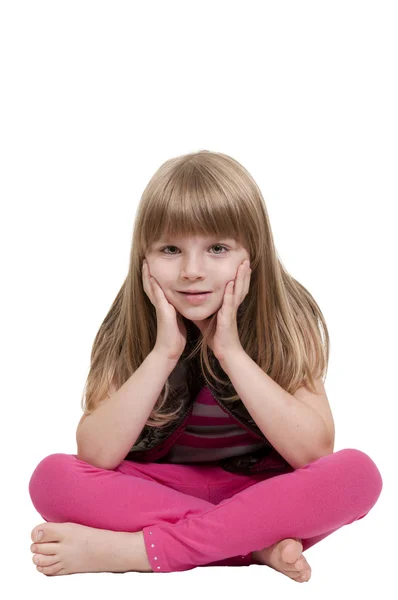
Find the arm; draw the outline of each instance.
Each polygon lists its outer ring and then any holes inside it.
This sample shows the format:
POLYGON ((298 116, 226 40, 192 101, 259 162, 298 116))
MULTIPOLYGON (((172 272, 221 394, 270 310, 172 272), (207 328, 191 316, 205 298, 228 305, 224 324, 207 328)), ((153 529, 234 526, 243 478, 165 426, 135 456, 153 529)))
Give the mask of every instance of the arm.
POLYGON ((151 351, 139 367, 121 387, 118 391, 91 413, 82 419, 77 429, 76 436, 78 451, 78 458, 99 468, 112 469, 116 468, 126 456, 138 438, 157 400, 168 377, 176 365, 176 361, 172 361, 155 351, 151 351))
POLYGON ((299 468, 329 453, 330 441, 325 423, 318 413, 286 391, 262 370, 249 356, 243 349, 231 353, 220 363, 223 370, 229 377, 237 393, 261 431, 281 456, 295 469, 299 468))

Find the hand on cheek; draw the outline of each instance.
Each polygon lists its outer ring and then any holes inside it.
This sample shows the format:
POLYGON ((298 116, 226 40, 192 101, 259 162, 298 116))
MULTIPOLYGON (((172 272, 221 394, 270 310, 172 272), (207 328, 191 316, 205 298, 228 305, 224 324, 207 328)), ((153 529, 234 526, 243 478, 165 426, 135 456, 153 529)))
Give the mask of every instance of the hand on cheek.
MULTIPOLYGON (((209 342, 209 345, 217 359, 221 361, 225 358, 228 353, 235 352, 243 349, 240 342, 237 324, 237 310, 247 295, 250 287, 250 280, 251 276, 250 261, 246 259, 239 265, 235 279, 228 281, 225 287, 221 308, 217 312, 217 322, 216 331, 213 337, 209 342)), ((207 322, 196 321, 195 323, 202 333, 207 329, 207 322)))

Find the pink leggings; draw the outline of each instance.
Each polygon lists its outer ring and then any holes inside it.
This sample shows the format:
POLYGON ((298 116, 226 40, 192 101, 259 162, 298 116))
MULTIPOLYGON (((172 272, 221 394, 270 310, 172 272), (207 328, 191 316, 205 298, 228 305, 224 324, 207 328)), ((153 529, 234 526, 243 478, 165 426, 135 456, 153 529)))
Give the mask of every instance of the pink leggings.
POLYGON ((366 516, 379 497, 383 484, 380 472, 371 458, 363 452, 355 449, 342 449, 293 471, 277 475, 270 473, 253 476, 232 474, 215 465, 197 464, 140 463, 123 460, 115 470, 100 469, 78 459, 76 455, 58 453, 47 456, 36 466, 29 483, 29 493, 35 508, 46 522, 72 522, 95 528, 127 532, 143 531, 147 554, 153 572, 168 572, 189 570, 198 566, 246 566, 259 563, 251 557, 251 552, 267 547, 282 539, 295 537, 302 540, 304 551, 340 528, 366 516))

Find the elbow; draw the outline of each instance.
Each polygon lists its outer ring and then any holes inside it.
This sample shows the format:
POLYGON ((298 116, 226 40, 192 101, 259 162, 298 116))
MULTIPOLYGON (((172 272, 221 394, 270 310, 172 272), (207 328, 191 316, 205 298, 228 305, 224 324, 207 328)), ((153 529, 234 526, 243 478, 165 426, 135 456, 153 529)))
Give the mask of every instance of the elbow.
POLYGON ((115 467, 110 466, 104 462, 101 458, 98 453, 94 454, 86 451, 83 451, 82 447, 78 445, 77 452, 77 459, 99 469, 111 470, 115 467))
POLYGON ((95 458, 94 461, 90 456, 89 458, 84 456, 85 455, 77 454, 78 461, 79 460, 85 462, 85 463, 90 465, 99 469, 108 470, 114 470, 114 466, 105 465, 99 461, 98 462, 95 458))
POLYGON ((318 451, 314 452, 307 456, 305 460, 301 461, 301 463, 292 465, 291 466, 295 469, 301 468, 326 456, 333 454, 334 450, 334 442, 321 447, 318 451))
POLYGON ((78 451, 77 455, 77 459, 88 464, 97 468, 104 468, 95 458, 93 461, 92 457, 90 457, 86 455, 80 451, 78 451))
POLYGON ((323 450, 322 455, 323 456, 329 455, 334 453, 335 438, 334 429, 332 434, 328 434, 327 437, 323 450))
POLYGON ((318 459, 328 455, 333 454, 334 450, 335 438, 334 427, 332 431, 327 431, 325 425, 324 435, 322 439, 319 444, 318 450, 315 454, 314 460, 318 460, 318 459))
POLYGON ((86 454, 78 450, 77 457, 80 460, 90 465, 99 469, 107 470, 111 471, 116 469, 121 463, 123 459, 121 460, 117 459, 111 462, 108 456, 105 461, 102 456, 98 453, 93 456, 92 454, 86 454))
POLYGON ((311 460, 307 462, 313 462, 331 454, 333 454, 334 450, 334 443, 328 443, 312 455, 311 460))

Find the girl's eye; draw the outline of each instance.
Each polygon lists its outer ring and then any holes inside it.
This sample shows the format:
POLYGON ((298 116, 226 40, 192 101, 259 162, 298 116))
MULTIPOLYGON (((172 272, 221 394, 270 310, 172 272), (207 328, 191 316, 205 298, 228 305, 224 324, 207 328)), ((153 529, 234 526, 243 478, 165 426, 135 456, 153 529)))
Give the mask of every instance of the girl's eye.
MULTIPOLYGON (((210 247, 214 248, 215 247, 224 248, 225 252, 220 253, 218 252, 217 251, 216 255, 220 254, 224 254, 230 251, 229 250, 229 249, 224 246, 219 244, 216 244, 210 247)), ((176 246, 172 246, 168 245, 170 246, 166 246, 160 249, 160 252, 166 254, 173 255, 176 253, 162 252, 165 250, 169 248, 177 248, 176 246)))

